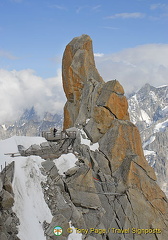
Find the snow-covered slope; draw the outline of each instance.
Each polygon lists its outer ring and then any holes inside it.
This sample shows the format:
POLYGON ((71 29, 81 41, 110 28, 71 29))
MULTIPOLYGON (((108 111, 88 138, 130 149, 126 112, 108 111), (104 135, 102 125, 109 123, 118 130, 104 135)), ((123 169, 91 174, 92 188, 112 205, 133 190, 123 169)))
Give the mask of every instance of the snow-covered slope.
POLYGON ((129 106, 130 117, 132 122, 137 125, 140 131, 143 144, 144 153, 150 165, 154 168, 158 178, 158 183, 168 196, 168 157, 167 159, 168 153, 168 119, 168 86, 164 86, 156 88, 147 84, 142 88, 128 100, 129 106))
POLYGON ((165 86, 156 88, 147 84, 145 86, 141 88, 138 92, 128 99, 129 105, 129 111, 131 116, 131 121, 139 127, 141 131, 142 125, 144 129, 145 128, 150 126, 154 123, 160 121, 158 120, 162 120, 168 116, 168 86, 165 86))
POLYGON ((18 237, 22 240, 35 240, 39 239, 41 240, 45 240, 44 232, 42 226, 43 221, 51 222, 52 217, 51 213, 46 203, 45 203, 41 186, 41 181, 45 181, 45 177, 42 175, 40 170, 41 166, 42 159, 36 156, 24 157, 19 157, 11 158, 10 155, 3 155, 6 153, 17 152, 17 142, 24 144, 25 146, 29 146, 34 143, 39 144, 45 140, 43 138, 29 137, 12 137, 12 138, 0 141, 0 164, 3 166, 13 161, 15 161, 15 170, 13 183, 14 197, 15 201, 14 203, 13 210, 17 215, 20 221, 18 237))
MULTIPOLYGON (((12 158, 10 155, 3 155, 9 153, 14 153, 18 152, 17 145, 19 144, 23 145, 27 148, 32 144, 39 144, 46 141, 44 138, 38 137, 14 136, 10 138, 5 140, 0 140, 0 164, 3 168, 7 165, 13 161, 15 161, 15 167, 13 183, 12 183, 14 194, 14 203, 13 210, 16 214, 19 219, 20 223, 18 230, 18 237, 22 240, 46 240, 46 236, 44 235, 43 222, 51 223, 53 217, 49 208, 44 199, 43 188, 42 190, 41 182, 45 183, 46 177, 40 172, 42 167, 41 163, 46 161, 37 156, 32 156, 26 157, 20 156, 12 158)), ((61 174, 63 173, 63 169, 66 170, 74 166, 77 159, 71 153, 66 155, 62 155, 59 159, 55 160, 57 167, 61 174), (66 160, 70 158, 75 160, 71 162, 71 165, 67 165, 69 161, 66 160)), ((70 240, 77 240, 81 239, 80 234, 75 234, 75 230, 68 238, 70 240)))

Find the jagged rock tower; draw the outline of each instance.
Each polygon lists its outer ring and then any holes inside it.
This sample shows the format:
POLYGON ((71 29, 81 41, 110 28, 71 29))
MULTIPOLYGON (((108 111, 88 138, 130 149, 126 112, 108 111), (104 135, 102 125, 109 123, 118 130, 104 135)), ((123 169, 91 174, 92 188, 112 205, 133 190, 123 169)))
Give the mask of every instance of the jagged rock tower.
POLYGON ((168 202, 165 195, 157 185, 154 170, 148 164, 144 156, 138 129, 129 121, 128 106, 123 88, 118 81, 114 80, 105 83, 96 69, 94 59, 92 47, 92 41, 88 35, 83 35, 73 39, 67 46, 64 53, 62 69, 63 81, 63 85, 67 100, 64 109, 64 129, 75 127, 86 134, 88 139, 93 143, 99 143, 99 150, 91 151, 88 146, 79 143, 74 145, 74 149, 79 155, 80 165, 74 170, 69 172, 64 181, 74 208, 71 220, 73 225, 77 228, 88 229, 92 228, 99 229, 107 229, 103 234, 98 234, 94 231, 87 234, 83 234, 83 239, 94 240, 119 240, 123 239, 130 240, 166 240, 168 235, 168 202))

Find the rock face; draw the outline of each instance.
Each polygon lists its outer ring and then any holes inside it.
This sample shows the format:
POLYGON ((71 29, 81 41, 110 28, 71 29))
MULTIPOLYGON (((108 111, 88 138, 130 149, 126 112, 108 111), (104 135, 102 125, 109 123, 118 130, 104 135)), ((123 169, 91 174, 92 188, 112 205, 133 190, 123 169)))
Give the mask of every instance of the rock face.
POLYGON ((118 80, 113 80, 105 83, 99 75, 95 67, 90 36, 84 35, 74 39, 67 45, 63 59, 63 84, 67 100, 64 111, 64 128, 68 128, 73 126, 85 132, 87 139, 96 144, 100 144, 98 150, 93 151, 84 145, 76 145, 75 150, 83 160, 83 164, 79 168, 72 176, 66 176, 65 182, 72 202, 76 207, 80 213, 81 224, 73 218, 72 223, 76 228, 91 228, 106 229, 110 228, 119 229, 129 229, 129 234, 123 233, 117 234, 120 230, 112 230, 108 233, 102 235, 93 232, 88 235, 85 235, 84 239, 101 239, 109 239, 113 240, 126 239, 135 239, 166 240, 168 232, 168 202, 164 194, 158 186, 156 182, 156 177, 153 168, 149 166, 144 156, 139 132, 136 126, 129 121, 128 104, 124 95, 124 91, 118 80), (142 229, 147 229, 148 233, 146 235, 142 229), (92 193, 89 195, 89 187, 92 193))
POLYGON ((14 171, 14 162, 13 162, 7 166, 5 170, 3 170, 0 174, 0 239, 3 240, 11 239, 15 240, 19 240, 19 238, 17 236, 18 232, 17 225, 19 224, 19 220, 16 215, 12 210, 13 205, 14 201, 14 196, 12 187, 12 183, 14 171))
POLYGON ((86 131, 90 136, 93 142, 98 141, 101 136, 110 128, 112 120, 116 119, 125 120, 129 120, 128 108, 128 104, 124 94, 123 88, 117 80, 110 81, 106 83, 103 80, 100 76, 95 66, 93 53, 92 46, 92 42, 89 36, 85 35, 80 36, 82 37, 75 38, 68 44, 66 48, 64 53, 62 67, 63 85, 64 89, 67 99, 64 109, 64 130, 73 126, 85 126, 86 131))

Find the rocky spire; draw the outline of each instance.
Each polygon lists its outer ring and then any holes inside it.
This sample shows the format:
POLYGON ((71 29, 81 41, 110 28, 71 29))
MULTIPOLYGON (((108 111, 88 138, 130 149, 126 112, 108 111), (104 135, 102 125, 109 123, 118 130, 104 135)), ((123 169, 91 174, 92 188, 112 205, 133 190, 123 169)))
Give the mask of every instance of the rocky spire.
MULTIPOLYGON (((100 209, 95 212, 96 219, 95 226, 112 227, 116 229, 147 229, 148 233, 140 235, 131 231, 128 235, 124 233, 121 237, 113 232, 109 233, 107 238, 101 238, 99 235, 99 239, 112 239, 116 240, 123 239, 136 239, 165 240, 168 235, 168 202, 164 194, 156 183, 156 177, 153 169, 148 164, 144 156, 139 132, 136 126, 129 121, 128 105, 123 88, 117 80, 112 80, 105 83, 97 72, 93 57, 92 45, 90 37, 86 35, 75 38, 67 45, 63 59, 63 84, 65 93, 67 97, 67 102, 64 109, 64 128, 68 128, 73 126, 85 132, 89 140, 93 143, 98 142, 100 148, 93 153, 80 146, 76 147, 76 151, 80 152, 85 159, 84 163, 90 167, 87 174, 83 175, 81 169, 74 175, 67 178, 67 184, 73 203, 78 206, 84 206, 91 209, 100 209), (81 189, 78 185, 84 177, 85 178, 86 188, 91 187, 96 192, 101 189, 105 193, 106 191, 110 194, 105 196, 95 194, 91 196, 85 193, 84 188, 81 191, 82 197, 75 191, 81 189), (92 182, 95 176, 102 184, 101 188, 92 182), (122 196, 110 196, 111 191, 122 196), (111 182, 115 185, 110 190, 109 183, 111 182), (102 219, 97 216, 102 214, 102 219), (102 209, 104 209, 105 213, 101 213, 102 209)), ((86 226, 93 225, 93 222, 84 220, 86 226)), ((77 228, 81 225, 74 221, 77 228)))
POLYGON ((66 47, 63 57, 62 66, 62 71, 63 87, 67 98, 67 102, 65 106, 64 111, 65 115, 64 128, 67 128, 73 126, 78 114, 79 108, 79 103, 84 85, 89 79, 95 79, 99 82, 103 82, 103 80, 99 74, 95 66, 94 56, 93 55, 92 42, 91 38, 87 35, 82 35, 82 36, 74 38, 66 47))

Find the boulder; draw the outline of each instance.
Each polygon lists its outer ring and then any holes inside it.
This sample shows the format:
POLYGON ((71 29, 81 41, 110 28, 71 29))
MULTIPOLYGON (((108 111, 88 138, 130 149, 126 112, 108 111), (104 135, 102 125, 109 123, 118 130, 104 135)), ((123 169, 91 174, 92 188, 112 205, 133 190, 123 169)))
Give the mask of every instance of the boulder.
POLYGON ((3 240, 8 240, 7 235, 6 237, 5 233, 1 232, 0 235, 0 239, 3 240))
POLYGON ((69 228, 69 224, 67 220, 62 214, 59 214, 53 217, 51 222, 47 230, 46 231, 46 235, 52 237, 52 239, 58 239, 58 236, 55 236, 53 231, 54 227, 59 226, 61 226, 63 230, 63 232, 61 236, 59 236, 59 239, 61 239, 61 237, 67 237, 68 235, 67 229, 69 228))
POLYGON ((5 190, 12 194, 13 194, 13 191, 12 184, 9 180, 8 177, 6 177, 4 183, 3 187, 4 187, 5 190))
POLYGON ((137 159, 137 163, 143 168, 144 168, 148 175, 155 180, 156 180, 156 175, 155 177, 154 171, 148 164, 144 156, 139 132, 136 126, 130 122, 128 121, 119 120, 115 119, 112 124, 111 127, 100 140, 99 143, 100 147, 99 147, 101 152, 102 151, 109 160, 111 164, 112 171, 114 172, 119 168, 126 157, 126 156, 131 155, 136 155, 140 157, 138 158, 137 159))
POLYGON ((124 92, 123 88, 117 80, 111 80, 113 81, 109 81, 103 85, 100 95, 97 101, 97 106, 101 106, 104 107, 110 111, 110 112, 115 118, 123 120, 129 120, 128 105, 126 97, 124 96, 124 92))
POLYGON ((75 174, 70 177, 67 178, 66 182, 72 201, 76 206, 81 206, 85 208, 97 209, 101 205, 100 200, 96 192, 97 192, 96 188, 94 184, 94 180, 92 175, 92 171, 86 166, 84 164, 75 174))
POLYGON ((1 205, 3 209, 4 210, 8 210, 12 207, 14 203, 14 199, 12 195, 8 192, 5 190, 3 190, 2 196, 1 205))
POLYGON ((3 184, 2 177, 0 174, 0 192, 1 192, 3 188, 3 184))
POLYGON ((8 178, 11 183, 12 183, 14 175, 14 171, 15 163, 14 161, 12 162, 6 166, 5 174, 8 178))
POLYGON ((43 167, 47 172, 51 170, 55 165, 53 161, 45 161, 40 164, 43 166, 43 167))

